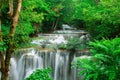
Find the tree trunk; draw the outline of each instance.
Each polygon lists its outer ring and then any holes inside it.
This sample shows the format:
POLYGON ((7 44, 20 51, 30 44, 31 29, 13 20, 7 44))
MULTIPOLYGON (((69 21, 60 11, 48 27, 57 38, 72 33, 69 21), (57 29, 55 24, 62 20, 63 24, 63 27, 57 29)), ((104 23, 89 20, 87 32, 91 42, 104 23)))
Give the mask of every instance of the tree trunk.
MULTIPOLYGON (((4 73, 4 76, 1 77, 1 80, 4 80, 5 79, 5 74, 6 76, 5 71, 5 65, 4 52, 2 51, 0 51, 0 61, 1 67, 0 65, 0 70, 2 74, 3 75, 4 73)), ((2 36, 1 23, 2 25, 1 20, 1 16, 2 16, 0 12, 0 42, 2 42, 2 36)), ((1 45, 1 47, 2 47, 2 46, 1 45)))
POLYGON ((4 57, 4 53, 2 52, 0 52, 0 56, 1 66, 0 70, 2 74, 1 79, 2 80, 4 80, 6 75, 5 72, 5 64, 4 57))
MULTIPOLYGON (((2 74, 1 79, 2 80, 6 80, 5 68, 5 64, 4 53, 3 51, 0 51, 0 63, 1 65, 0 70, 2 74)), ((1 12, 0 14, 0 42, 2 42, 2 36, 1 23, 2 25, 1 20, 1 12)), ((1 47, 2 47, 2 46, 1 45, 1 47)))
POLYGON ((2 25, 1 20, 1 11, 0 13, 0 43, 2 40, 2 36, 1 25, 2 25))
POLYGON ((57 27, 59 19, 59 16, 56 20, 56 21, 53 22, 52 31, 55 31, 57 27))
MULTIPOLYGON (((14 14, 15 15, 11 15, 12 14, 14 13, 10 11, 9 15, 10 13, 10 16, 13 18, 11 19, 12 21, 10 29, 9 36, 8 48, 6 52, 5 59, 5 60, 1 58, 2 59, 1 62, 2 63, 2 60, 5 65, 6 66, 3 66, 4 69, 2 69, 4 70, 0 72, 2 73, 1 80, 7 80, 9 74, 10 60, 11 56, 14 51, 14 36, 16 28, 17 22, 18 24, 19 15, 21 8, 22 0, 17 0, 17 5, 15 5, 16 8, 14 14)), ((12 5, 12 3, 9 7, 12 7, 14 6, 10 6, 12 5)), ((11 0, 9 1, 13 2, 11 0)), ((10 9, 12 8, 8 8, 10 9)), ((12 11, 13 11, 13 10, 12 9, 12 11)), ((3 53, 3 55, 4 55, 4 54, 3 53)), ((3 58, 4 58, 4 57, 3 56, 3 58)), ((1 65, 2 65, 3 64, 1 64, 1 65)), ((2 67, 1 67, 1 68, 2 68, 2 67)))
POLYGON ((14 11, 13 10, 13 0, 9 0, 9 10, 8 14, 11 16, 12 16, 14 11))

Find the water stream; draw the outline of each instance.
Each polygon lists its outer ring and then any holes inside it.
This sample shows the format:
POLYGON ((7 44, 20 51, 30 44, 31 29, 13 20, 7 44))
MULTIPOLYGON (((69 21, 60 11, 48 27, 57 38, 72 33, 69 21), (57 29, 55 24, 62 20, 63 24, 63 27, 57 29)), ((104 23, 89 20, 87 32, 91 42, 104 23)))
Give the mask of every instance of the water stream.
MULTIPOLYGON (((15 58, 11 58, 11 62, 10 75, 9 80, 24 80, 24 78, 29 76, 34 70, 38 68, 43 69, 41 68, 51 67, 53 70, 53 75, 52 73, 53 80, 78 80, 76 74, 77 74, 77 70, 76 69, 72 69, 70 73, 69 70, 69 52, 65 51, 62 51, 58 50, 57 52, 44 50, 42 51, 41 49, 40 51, 32 48, 28 49, 26 49, 20 50, 19 54, 15 56, 13 57, 15 58)), ((82 53, 78 53, 74 54, 74 60, 76 56, 77 57, 81 56, 85 54, 89 54, 89 52, 85 51, 87 52, 82 53)))
MULTIPOLYGON (((67 33, 64 29, 62 33, 62 31, 57 31, 52 34, 39 34, 39 38, 40 37, 44 38, 44 40, 35 40, 31 42, 38 45, 41 47, 43 47, 44 44, 44 49, 40 49, 32 48, 23 49, 16 51, 16 52, 11 59, 10 73, 9 80, 24 80, 24 78, 28 77, 32 72, 38 68, 40 68, 40 69, 49 67, 52 68, 53 72, 52 72, 51 76, 53 79, 54 80, 82 80, 80 76, 79 78, 77 75, 77 71, 78 72, 76 68, 72 69, 71 70, 70 62, 71 64, 70 57, 71 57, 70 52, 65 50, 61 50, 57 49, 57 45, 62 43, 65 44, 67 43, 67 39, 71 38, 72 37, 79 37, 80 39, 84 39, 85 37, 86 42, 90 39, 86 36, 89 35, 82 30, 74 31, 76 30, 67 30, 67 33), (51 46, 53 50, 50 50, 46 48, 50 48, 51 46), (55 50, 54 48, 55 46, 55 50)), ((72 62, 76 61, 76 57, 79 57, 83 55, 89 55, 89 51, 85 51, 81 52, 77 52, 72 55, 72 62)))

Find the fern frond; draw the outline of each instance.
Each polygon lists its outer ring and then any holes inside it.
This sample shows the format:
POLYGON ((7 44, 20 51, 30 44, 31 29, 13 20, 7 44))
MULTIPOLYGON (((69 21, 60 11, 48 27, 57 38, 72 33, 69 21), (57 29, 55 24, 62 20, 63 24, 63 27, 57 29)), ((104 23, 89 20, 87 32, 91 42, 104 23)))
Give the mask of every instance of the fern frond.
POLYGON ((118 50, 113 51, 113 55, 119 55, 120 53, 120 49, 118 50))
POLYGON ((95 57, 94 58, 104 61, 108 61, 108 58, 107 60, 106 55, 102 54, 97 54, 93 56, 95 57))

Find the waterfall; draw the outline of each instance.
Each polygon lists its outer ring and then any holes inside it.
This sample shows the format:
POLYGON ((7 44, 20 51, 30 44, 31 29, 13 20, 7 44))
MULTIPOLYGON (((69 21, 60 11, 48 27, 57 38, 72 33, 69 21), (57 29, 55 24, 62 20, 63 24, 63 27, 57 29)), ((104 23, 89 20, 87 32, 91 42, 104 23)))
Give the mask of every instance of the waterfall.
POLYGON ((39 69, 43 68, 43 61, 40 55, 39 57, 38 54, 34 49, 28 49, 29 52, 28 53, 24 53, 25 50, 20 50, 21 54, 18 55, 12 58, 11 59, 10 73, 9 80, 24 80, 24 78, 29 76, 32 72, 38 68, 41 68, 39 69))
POLYGON ((68 71, 68 61, 69 63, 68 59, 69 53, 62 53, 58 51, 56 55, 55 64, 54 78, 54 80, 68 80, 68 73, 67 75, 68 71))
POLYGON ((9 79, 12 80, 18 80, 18 76, 17 73, 18 75, 17 71, 17 67, 16 63, 17 65, 15 58, 11 58, 11 62, 10 63, 12 64, 9 64, 13 67, 10 67, 10 71, 12 75, 10 75, 9 79))
MULTIPOLYGON (((28 51, 30 50, 30 52, 26 53, 24 51, 20 50, 21 54, 17 55, 17 57, 11 58, 11 62, 10 73, 9 80, 24 80, 24 78, 28 77, 32 72, 38 68, 42 69, 43 68, 48 68, 48 67, 52 68, 53 72, 51 75, 53 79, 54 80, 78 80, 76 74, 77 76, 77 69, 72 69, 70 74, 69 72, 69 52, 65 51, 56 50, 58 51, 54 52, 56 51, 49 51, 45 50, 41 51, 35 49, 28 49, 28 51)), ((78 55, 80 56, 81 56, 81 53, 77 53, 77 56, 75 53, 74 55, 73 62, 75 61, 77 60, 75 60, 78 55)), ((89 53, 84 53, 87 54, 89 53)))
POLYGON ((70 69, 71 67, 71 62, 76 62, 76 57, 79 57, 83 55, 88 55, 89 53, 89 51, 77 52, 72 54, 72 56, 71 57, 71 53, 65 50, 59 50, 57 49, 57 45, 63 43, 61 44, 65 44, 67 43, 67 39, 73 37, 79 37, 81 39, 88 41, 86 34, 82 35, 84 32, 85 31, 74 31, 73 33, 71 30, 69 34, 61 34, 61 30, 60 32, 59 30, 60 34, 54 34, 56 33, 49 35, 51 34, 44 34, 38 35, 46 40, 35 40, 31 42, 35 44, 36 44, 40 47, 44 47, 42 46, 45 45, 44 48, 51 48, 54 50, 34 48, 21 49, 15 52, 15 53, 11 59, 10 73, 9 78, 8 80, 23 80, 27 77, 34 71, 38 68, 40 69, 47 68, 52 68, 53 71, 52 72, 51 76, 53 79, 54 80, 82 80, 82 78, 77 76, 78 70, 77 68, 70 69))

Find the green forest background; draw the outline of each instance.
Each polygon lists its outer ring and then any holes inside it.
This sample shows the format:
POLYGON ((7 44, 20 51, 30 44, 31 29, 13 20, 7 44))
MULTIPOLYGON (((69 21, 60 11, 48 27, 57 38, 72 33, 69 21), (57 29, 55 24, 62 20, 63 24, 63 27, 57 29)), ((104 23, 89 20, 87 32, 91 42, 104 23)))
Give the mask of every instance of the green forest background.
MULTIPOLYGON (((93 57, 91 60, 79 60, 80 62, 79 66, 81 65, 81 61, 84 65, 82 67, 84 68, 82 73, 87 72, 86 75, 85 80, 102 80, 100 79, 107 80, 118 80, 120 79, 119 75, 120 69, 120 38, 119 40, 120 34, 120 0, 5 0, 0 0, 0 51, 1 65, 3 61, 4 66, 0 70, 3 74, 7 75, 5 72, 9 72, 7 68, 4 67, 9 65, 11 55, 5 59, 4 60, 3 55, 8 55, 10 54, 5 54, 4 51, 11 53, 15 50, 22 47, 30 46, 29 42, 30 42, 32 37, 36 37, 38 33, 50 33, 54 31, 55 30, 61 30, 62 28, 62 24, 66 24, 71 25, 78 29, 83 29, 89 32, 92 37, 93 42, 89 43, 93 57), (17 22, 17 26, 16 26, 14 35, 11 35, 10 32, 11 28, 11 24, 13 20, 14 14, 12 16, 9 12, 10 8, 9 8, 11 1, 12 1, 14 11, 17 11, 17 4, 21 1, 22 1, 22 4, 19 19, 17 22), (94 65, 99 65, 97 66, 94 65)), ((5 80, 7 79, 3 79, 1 80, 5 80)))

